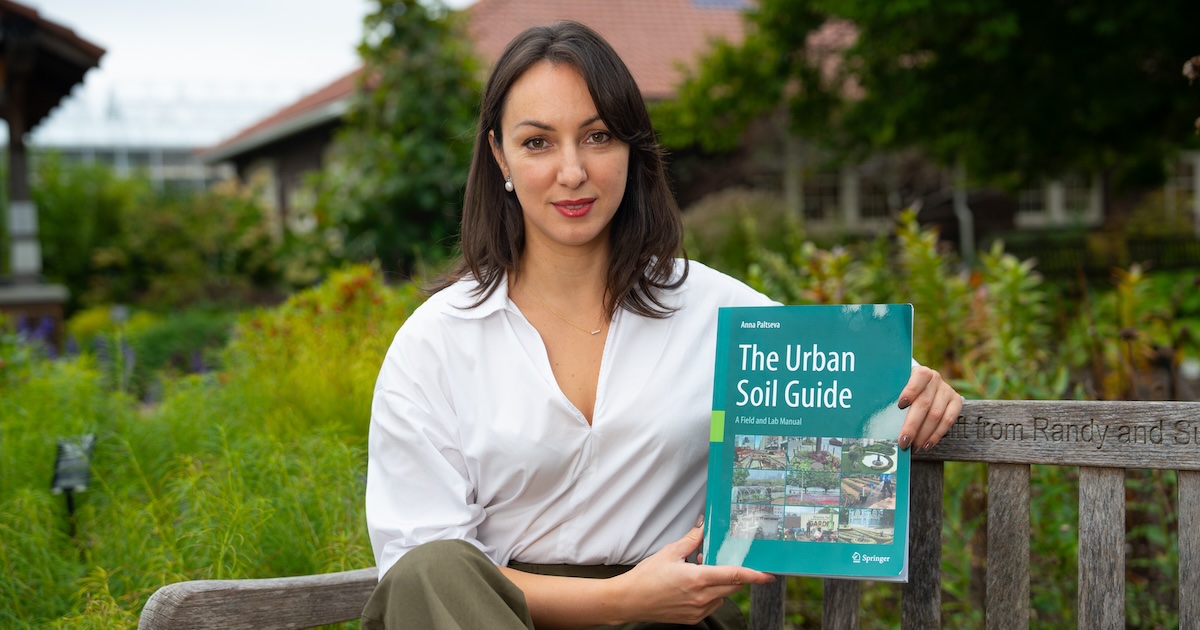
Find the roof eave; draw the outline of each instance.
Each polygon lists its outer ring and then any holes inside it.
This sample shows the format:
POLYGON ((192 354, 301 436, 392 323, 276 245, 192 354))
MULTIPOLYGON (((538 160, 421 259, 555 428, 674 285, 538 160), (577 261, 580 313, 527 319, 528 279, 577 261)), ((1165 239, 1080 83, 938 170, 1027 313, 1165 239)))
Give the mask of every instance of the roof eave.
POLYGON ((243 138, 213 148, 200 154, 200 158, 207 164, 215 164, 255 150, 292 135, 342 117, 348 109, 351 98, 347 96, 327 103, 321 106, 294 116, 243 138))

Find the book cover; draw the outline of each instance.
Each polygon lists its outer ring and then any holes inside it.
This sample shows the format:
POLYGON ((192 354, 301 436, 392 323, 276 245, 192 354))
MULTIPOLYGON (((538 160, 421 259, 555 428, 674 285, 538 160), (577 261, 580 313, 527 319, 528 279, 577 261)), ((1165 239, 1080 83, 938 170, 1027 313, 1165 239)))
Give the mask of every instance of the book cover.
POLYGON ((722 308, 719 313, 703 553, 704 564, 745 566, 769 573, 889 581, 907 581, 909 451, 899 449, 897 441, 906 412, 896 402, 911 373, 913 308, 910 304, 746 307, 722 308))

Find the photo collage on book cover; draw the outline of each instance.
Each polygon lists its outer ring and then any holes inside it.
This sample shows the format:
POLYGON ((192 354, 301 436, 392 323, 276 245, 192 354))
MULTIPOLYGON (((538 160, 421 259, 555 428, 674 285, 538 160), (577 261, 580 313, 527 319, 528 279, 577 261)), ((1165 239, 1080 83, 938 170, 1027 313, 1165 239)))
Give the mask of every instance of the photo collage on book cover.
POLYGON ((765 435, 736 435, 729 536, 736 538, 813 542, 869 544, 891 544, 894 539, 895 503, 895 476, 898 458, 897 441, 850 438, 765 435))

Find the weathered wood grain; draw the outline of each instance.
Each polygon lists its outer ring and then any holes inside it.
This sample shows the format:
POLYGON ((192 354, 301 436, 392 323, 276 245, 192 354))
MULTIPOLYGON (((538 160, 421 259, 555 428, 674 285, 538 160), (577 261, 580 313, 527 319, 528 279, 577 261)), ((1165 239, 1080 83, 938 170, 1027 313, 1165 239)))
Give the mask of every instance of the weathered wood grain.
POLYGON ((1200 403, 1186 402, 1074 401, 1023 401, 967 400, 958 421, 936 447, 929 451, 914 452, 914 459, 926 460, 1029 464, 1041 464, 1186 470, 1200 470, 1200 403))
POLYGON ((821 629, 826 630, 857 630, 859 626, 859 611, 861 607, 861 582, 855 580, 823 579, 822 606, 822 622, 821 629))
POLYGON ((1125 627, 1125 482, 1125 470, 1120 468, 1082 467, 1080 471, 1079 487, 1078 608, 1078 627, 1099 630, 1118 630, 1125 627))
POLYGON ((138 626, 140 630, 196 630, 218 628, 233 630, 276 630, 304 628, 343 621, 358 619, 377 582, 379 572, 372 568, 337 573, 268 579, 200 580, 175 583, 162 587, 153 594, 142 611, 138 626))
POLYGON ((1016 630, 1029 627, 1030 611, 1030 466, 1020 464, 992 464, 988 466, 987 551, 986 627, 990 630, 1016 630))
POLYGON ((1200 526, 1200 472, 1182 471, 1178 473, 1178 506, 1179 588, 1179 628, 1200 628, 1200 598, 1196 597, 1200 590, 1200 526))
POLYGON ((901 620, 903 628, 936 630, 941 627, 941 578, 943 481, 944 465, 940 462, 922 461, 912 463, 910 482, 909 521, 909 581, 902 588, 901 620))
POLYGON ((780 575, 778 580, 774 583, 761 585, 751 585, 751 611, 749 623, 750 630, 778 630, 783 628, 784 618, 784 606, 786 586, 786 579, 780 575))

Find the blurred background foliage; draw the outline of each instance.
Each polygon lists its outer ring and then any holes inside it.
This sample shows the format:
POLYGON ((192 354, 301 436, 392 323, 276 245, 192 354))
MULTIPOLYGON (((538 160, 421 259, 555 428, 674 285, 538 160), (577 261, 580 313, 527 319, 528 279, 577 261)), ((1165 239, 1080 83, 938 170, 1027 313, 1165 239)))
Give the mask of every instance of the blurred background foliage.
POLYGON ((410 271, 416 264, 440 262, 452 254, 456 245, 460 207, 473 143, 480 89, 481 66, 464 31, 463 15, 448 12, 437 3, 414 0, 381 0, 378 10, 366 17, 364 38, 359 50, 365 66, 360 79, 367 89, 359 91, 334 142, 326 168, 316 178, 318 216, 343 230, 346 254, 354 260, 379 259, 388 270, 410 271))
POLYGON ((52 153, 39 156, 34 170, 32 196, 39 209, 45 277, 66 286, 71 294, 68 313, 107 304, 135 304, 158 312, 193 307, 235 308, 247 304, 279 302, 289 291, 312 282, 335 258, 329 247, 313 237, 289 232, 280 237, 272 237, 256 183, 224 182, 206 191, 156 191, 144 175, 120 176, 103 163, 65 163, 52 153), (296 270, 307 263, 312 269, 296 270))
MULTIPOLYGON (((188 375, 167 366, 160 372, 161 400, 148 406, 110 376, 120 359, 89 353, 53 361, 7 332, 0 341, 0 523, 0 627, 133 627, 144 600, 161 584, 182 579, 303 574, 364 567, 373 563, 363 524, 366 418, 378 363, 394 332, 420 300, 412 286, 388 288, 372 267, 350 267, 332 274, 319 288, 297 294, 279 306, 242 313, 213 359, 218 369, 188 375), (97 435, 91 488, 77 496, 76 536, 70 537, 63 499, 49 494, 56 438, 84 433, 97 435)), ((132 320, 117 332, 135 347, 148 347, 156 325, 149 322, 139 334, 132 320)))
MULTIPOLYGON (((148 405, 137 384, 147 376, 113 377, 128 370, 119 363, 150 351, 106 354, 92 350, 56 360, 10 333, 0 337, 0 540, 0 626, 114 627, 131 625, 146 598, 162 584, 179 579, 276 576, 369 566, 372 561, 362 515, 366 428, 373 379, 392 334, 424 297, 413 282, 386 284, 378 267, 359 265, 336 270, 319 286, 299 292, 281 304, 241 313, 200 372, 190 373, 168 362, 155 369, 156 402, 148 405), (48 492, 56 436, 96 433, 92 488, 78 497, 72 538, 62 501, 48 492)), ((1033 261, 1016 259, 996 244, 973 270, 964 270, 908 215, 887 238, 849 245, 817 246, 781 217, 782 228, 764 231, 745 210, 756 198, 728 206, 741 242, 733 262, 694 244, 696 257, 743 278, 779 300, 796 303, 908 300, 917 308, 916 357, 946 374, 970 398, 1194 398, 1199 385, 1200 351, 1192 332, 1200 323, 1199 274, 1149 274, 1135 267, 1118 272, 1110 284, 1081 290, 1042 279, 1033 261), (1096 344, 1102 338, 1119 338, 1121 344, 1096 344)), ((1170 627, 1176 623, 1174 475, 1136 470, 1129 475, 1131 538, 1139 550, 1131 556, 1128 595, 1137 614, 1130 627, 1170 627)), ((1049 560, 1033 566, 1035 629, 1074 625, 1075 469, 1038 466, 1033 475, 1034 555, 1049 560)), ((948 465, 945 536, 971 542, 962 553, 944 556, 946 621, 954 627, 982 627, 979 563, 985 475, 977 464, 948 465)), ((150 348, 163 319, 130 317, 120 325, 91 324, 92 340, 106 336, 135 348, 150 348)), ((793 578, 787 607, 792 628, 818 628, 820 581, 793 578)), ((895 585, 873 584, 864 591, 869 628, 896 624, 895 585)), ((179 323, 171 338, 204 334, 206 325, 179 323)), ((689 225, 689 243, 703 243, 704 226, 689 225)))
POLYGON ((1106 216, 1127 214, 1147 191, 1165 180, 1165 160, 1182 149, 1200 146, 1193 124, 1197 111, 1195 91, 1181 75, 1179 67, 1196 53, 1194 24, 1200 23, 1200 4, 1183 0, 1074 6, 1052 11, 1037 3, 911 0, 882 3, 857 0, 759 0, 746 12, 748 31, 742 44, 717 43, 680 85, 676 98, 656 105, 655 122, 669 148, 731 151, 750 125, 767 115, 781 119, 791 136, 815 144, 849 161, 880 152, 914 149, 944 167, 964 166, 974 183, 1012 188, 1071 172, 1096 173, 1101 176, 1106 216))
MULTIPOLYGON (((34 185, 47 277, 70 288, 69 342, 60 358, 9 325, 0 333, 0 627, 132 627, 145 599, 162 584, 181 579, 274 576, 358 568, 372 563, 362 510, 368 404, 379 362, 395 330, 422 299, 417 282, 452 254, 474 125, 479 70, 454 15, 429 2, 383 0, 367 21, 362 48, 369 91, 355 103, 327 169, 310 181, 315 229, 273 226, 257 181, 191 194, 157 191, 143 176, 119 177, 102 165, 70 165, 48 155, 37 164, 34 185), (78 497, 72 537, 62 500, 49 493, 56 437, 96 433, 92 488, 78 497)), ((749 124, 764 116, 846 155, 908 146, 1001 183, 1019 182, 1048 161, 1105 170, 1115 191, 1128 182, 1152 182, 1163 157, 1198 140, 1171 125, 1191 101, 1167 83, 1165 50, 1187 36, 1193 6, 1122 8, 1128 19, 1101 19, 1086 7, 1047 15, 1042 6, 913 0, 876 6, 853 2, 761 0, 749 15, 754 29, 741 47, 718 44, 673 100, 654 104, 655 122, 670 147, 719 155, 734 147, 749 124), (853 19, 866 34, 845 54, 867 98, 846 99, 848 76, 821 74, 799 50, 828 16, 853 19), (1071 33, 1080 50, 1035 45, 1047 31, 1071 33), (1007 119, 983 115, 988 102, 1003 102, 1007 119), (1152 60, 1134 77, 1124 64, 1133 57, 1152 60), (1127 89, 1149 76, 1162 90, 1127 89)), ((910 302, 916 306, 916 358, 942 372, 969 398, 1200 399, 1200 272, 1163 272, 1139 263, 1138 235, 1177 234, 1190 229, 1158 194, 1144 194, 1102 233, 1007 234, 989 243, 968 267, 910 212, 895 217, 892 231, 867 240, 811 232, 778 192, 737 188, 705 196, 684 212, 688 254, 789 303, 910 302), (1090 256, 1110 277, 1076 273, 1090 256)), ((1177 627, 1175 476, 1133 470, 1129 476, 1129 628, 1177 627)), ((1034 467, 1034 628, 1074 626, 1076 490, 1074 468, 1034 467)), ((963 553, 943 556, 946 627, 983 627, 980 574, 986 477, 979 465, 947 466, 945 538, 967 542, 963 553)), ((792 628, 819 628, 819 580, 791 579, 787 612, 792 628)), ((864 627, 895 627, 896 588, 871 584, 864 592, 864 627)))

